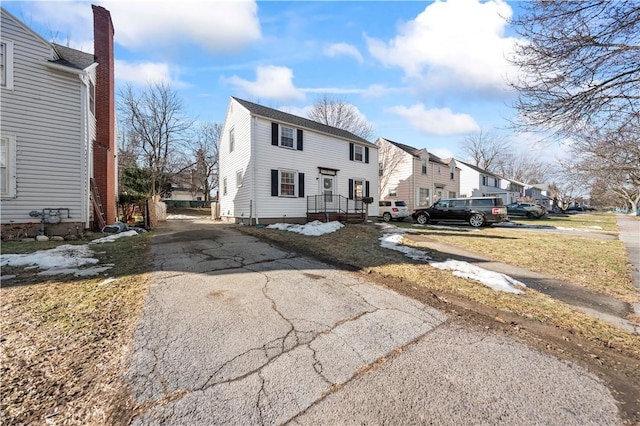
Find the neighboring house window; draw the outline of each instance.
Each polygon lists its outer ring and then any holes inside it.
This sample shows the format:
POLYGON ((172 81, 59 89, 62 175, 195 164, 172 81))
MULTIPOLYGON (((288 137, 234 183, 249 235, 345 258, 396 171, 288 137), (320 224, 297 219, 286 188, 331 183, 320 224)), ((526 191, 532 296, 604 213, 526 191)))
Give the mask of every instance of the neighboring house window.
POLYGON ((271 144, 274 146, 278 146, 301 151, 303 150, 303 130, 284 126, 274 122, 272 123, 271 144))
POLYGON ((354 148, 354 160, 357 161, 362 162, 363 160, 363 147, 358 145, 355 145, 354 148))
POLYGON ((293 170, 287 170, 271 169, 271 196, 290 197, 299 197, 301 198, 305 196, 304 185, 304 174, 293 170))
POLYGON ((293 148, 294 146, 294 129, 287 127, 281 126, 281 132, 280 145, 284 147, 293 148))
POLYGON ((429 196, 430 198, 429 188, 419 188, 418 193, 418 205, 423 206, 427 206, 431 203, 428 202, 430 201, 429 196))
POLYGON ((485 186, 487 185, 487 177, 483 175, 482 178, 482 185, 485 186))
POLYGON ((363 162, 369 164, 369 147, 365 147, 351 143, 349 145, 349 160, 354 161, 363 162))
POLYGON ((223 178, 222 187, 223 196, 226 196, 227 194, 227 177, 223 178))
POLYGON ((89 105, 90 111, 95 117, 95 86, 92 81, 89 81, 89 105))
POLYGON ((241 170, 236 172, 236 187, 241 187, 242 185, 243 176, 243 172, 241 170))
POLYGON ((389 189, 388 196, 392 197, 396 197, 397 195, 397 186, 389 189))
POLYGON ((442 174, 441 173, 441 166, 438 166, 438 175, 442 174))
POLYGON ((0 86, 5 87, 8 89, 13 89, 13 42, 6 40, 1 42, 0 43, 0 86))
POLYGON ((288 196, 295 197, 295 172, 289 171, 280 171, 280 196, 288 196))
POLYGON ((14 198, 16 195, 16 178, 15 161, 16 149, 15 136, 3 135, 0 139, 0 185, 2 198, 14 198))
POLYGON ((450 179, 453 180, 455 179, 455 166, 456 165, 452 164, 450 166, 450 179))
POLYGON ((379 176, 383 176, 384 174, 384 164, 383 162, 379 162, 379 176))
POLYGON ((234 128, 231 128, 229 132, 229 152, 233 152, 235 145, 235 139, 234 132, 234 128))
POLYGON ((421 171, 423 175, 426 175, 428 170, 428 159, 422 159, 422 162, 421 171))
POLYGON ((500 187, 500 180, 496 178, 494 179, 495 185, 493 185, 497 188, 500 187))
POLYGON ((361 180, 354 180, 354 195, 356 200, 362 199, 363 198, 363 194, 364 182, 361 180))
POLYGON ((448 197, 451 198, 456 198, 456 192, 452 191, 449 191, 449 193, 448 197))

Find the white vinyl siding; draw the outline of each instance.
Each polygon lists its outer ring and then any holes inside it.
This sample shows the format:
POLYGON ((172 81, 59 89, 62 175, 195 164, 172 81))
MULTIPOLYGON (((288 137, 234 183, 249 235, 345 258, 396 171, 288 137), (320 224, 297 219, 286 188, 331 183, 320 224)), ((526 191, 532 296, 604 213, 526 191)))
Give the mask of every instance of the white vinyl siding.
POLYGON ((83 117, 87 116, 88 103, 87 90, 77 75, 52 69, 46 66, 47 59, 53 59, 51 46, 3 11, 1 24, 3 40, 7 38, 13 40, 13 91, 3 90, 0 108, 2 134, 14 134, 16 138, 16 193, 14 198, 2 203, 2 223, 13 221, 17 223, 34 222, 28 212, 45 208, 68 208, 72 222, 86 222, 88 218, 88 183, 85 178, 89 171, 87 158, 91 156, 92 148, 87 142, 95 139, 95 119, 83 126, 83 117))

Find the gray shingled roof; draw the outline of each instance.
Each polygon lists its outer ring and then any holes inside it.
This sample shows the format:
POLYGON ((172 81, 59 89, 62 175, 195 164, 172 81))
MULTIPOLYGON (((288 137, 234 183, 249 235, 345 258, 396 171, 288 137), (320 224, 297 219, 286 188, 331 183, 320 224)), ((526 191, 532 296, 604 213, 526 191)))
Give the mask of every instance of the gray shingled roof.
MULTIPOLYGON (((411 155, 415 157, 420 157, 420 155, 423 151, 422 149, 418 149, 401 143, 395 142, 385 138, 381 138, 403 150, 411 155)), ((427 151, 429 157, 429 161, 445 165, 449 165, 439 157, 427 151)))
POLYGON ((53 47, 60 59, 51 62, 78 69, 83 70, 96 62, 94 55, 54 43, 51 43, 53 47))
POLYGON ((462 161, 461 160, 457 160, 457 162, 461 163, 480 173, 486 174, 492 176, 499 178, 501 178, 501 177, 493 173, 486 170, 470 164, 462 161))
POLYGON ((345 130, 330 126, 278 110, 267 107, 234 97, 231 97, 249 110, 252 114, 277 121, 288 123, 301 128, 305 128, 323 133, 332 135, 364 144, 373 145, 372 143, 345 130))

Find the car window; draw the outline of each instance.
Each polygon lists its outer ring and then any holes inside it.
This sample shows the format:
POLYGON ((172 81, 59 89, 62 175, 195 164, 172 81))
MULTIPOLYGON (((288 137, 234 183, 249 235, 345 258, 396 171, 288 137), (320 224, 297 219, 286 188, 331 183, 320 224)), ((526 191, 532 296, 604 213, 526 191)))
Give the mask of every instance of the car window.
POLYGON ((440 200, 442 201, 438 201, 434 206, 438 208, 447 208, 449 204, 449 201, 447 200, 440 200))
POLYGON ((461 207, 465 206, 466 202, 465 200, 451 200, 449 203, 449 207, 461 207))
POLYGON ((478 207, 483 207, 483 206, 487 207, 489 206, 493 206, 493 199, 475 199, 471 200, 471 205, 478 207))
POLYGON ((397 201, 395 202, 396 206, 401 207, 405 207, 408 205, 403 201, 397 201))

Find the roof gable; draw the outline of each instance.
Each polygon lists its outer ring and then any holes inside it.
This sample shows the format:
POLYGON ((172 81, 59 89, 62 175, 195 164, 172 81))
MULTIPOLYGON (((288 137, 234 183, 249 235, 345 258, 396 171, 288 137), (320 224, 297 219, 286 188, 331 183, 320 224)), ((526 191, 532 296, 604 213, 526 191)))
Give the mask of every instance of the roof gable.
POLYGON ((291 114, 234 97, 231 98, 236 101, 247 109, 251 114, 263 117, 269 119, 282 122, 289 123, 297 127, 305 128, 319 132, 332 135, 341 138, 368 145, 375 145, 368 141, 345 130, 330 126, 308 119, 291 114))
POLYGON ((398 148, 415 157, 420 157, 421 153, 424 153, 424 151, 407 145, 384 138, 380 138, 397 147, 398 148))
POLYGON ((458 159, 458 162, 468 167, 477 172, 494 177, 502 179, 498 176, 497 175, 486 170, 470 164, 462 161, 458 159))
POLYGON ((2 14, 12 21, 18 26, 22 28, 22 29, 30 34, 41 43, 47 47, 51 48, 51 44, 45 39, 13 15, 8 11, 0 6, 0 10, 2 14))

